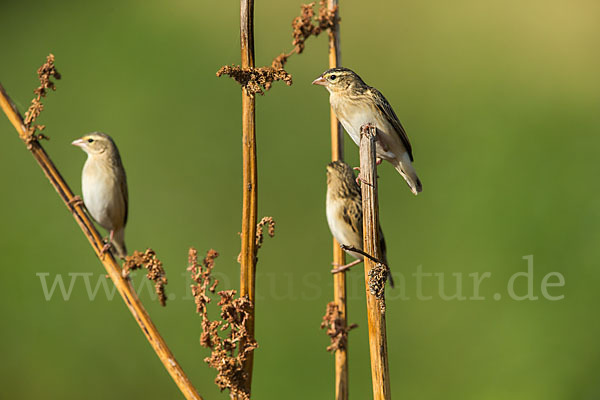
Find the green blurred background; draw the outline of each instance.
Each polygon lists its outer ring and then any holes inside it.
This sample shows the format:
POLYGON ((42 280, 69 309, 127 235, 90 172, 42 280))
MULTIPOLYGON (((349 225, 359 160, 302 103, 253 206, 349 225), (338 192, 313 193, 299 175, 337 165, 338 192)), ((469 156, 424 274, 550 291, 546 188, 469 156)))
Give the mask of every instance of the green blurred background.
MULTIPOLYGON (((394 274, 406 276, 405 294, 388 290, 388 330, 392 392, 397 399, 600 399, 600 326, 596 308, 600 301, 598 181, 600 137, 600 3, 592 0, 386 1, 347 1, 341 3, 343 62, 387 96, 409 133, 424 191, 416 199, 388 163, 379 167, 381 217, 394 274), (455 293, 453 273, 462 273, 464 295, 472 296, 470 272, 492 273, 480 288, 485 300, 442 300, 436 278, 426 278, 423 292, 434 299, 418 301, 413 274, 420 265, 425 272, 445 274, 446 293, 455 293), (539 301, 515 301, 506 296, 509 276, 526 269, 525 255, 534 255, 534 289, 539 301), (548 272, 561 272, 567 285, 549 290, 565 299, 552 302, 541 297, 540 282, 548 272)), ((0 16, 1 49, 0 80, 23 112, 37 84, 35 71, 51 51, 63 76, 38 122, 47 124, 45 148, 77 194, 85 154, 68 144, 86 132, 100 130, 111 134, 119 145, 129 179, 130 217, 126 235, 129 250, 153 247, 166 265, 171 299, 164 310, 144 288, 141 298, 180 362, 205 399, 227 398, 212 382, 216 373, 202 362, 209 352, 199 346, 200 320, 188 295, 187 248, 195 245, 202 254, 211 247, 221 252, 216 269, 224 288, 237 287, 241 188, 241 119, 239 86, 230 79, 214 77, 220 65, 239 63, 239 3, 235 1, 2 1, 0 16)), ((69 273, 91 273, 92 288, 105 273, 80 231, 5 117, 0 118, 1 235, 0 244, 4 284, 0 294, 2 399, 77 399, 182 398, 118 296, 109 301, 102 291, 90 302, 82 277, 76 278, 69 302, 57 292, 46 302, 38 274, 47 272, 49 285, 59 273, 69 285, 69 273)), ((329 341, 318 325, 333 291, 329 273, 331 245, 324 213, 326 164, 330 155, 327 92, 309 83, 327 67, 327 38, 310 38, 305 53, 291 58, 286 69, 295 77, 292 88, 279 83, 257 102, 260 216, 271 215, 277 220, 277 235, 262 248, 258 267, 257 340, 253 392, 256 399, 333 398, 333 357, 324 350, 329 341)), ((269 64, 273 57, 292 48, 290 22, 299 12, 300 1, 257 1, 255 13, 257 65, 269 64)), ((350 338, 350 378, 352 399, 371 398, 370 372, 361 266, 349 275, 350 321, 360 324, 350 338)), ((346 139, 347 160, 357 166, 358 148, 346 139)), ((524 279, 518 280, 517 293, 526 292, 524 279)), ((137 273, 135 285, 145 282, 137 273)))

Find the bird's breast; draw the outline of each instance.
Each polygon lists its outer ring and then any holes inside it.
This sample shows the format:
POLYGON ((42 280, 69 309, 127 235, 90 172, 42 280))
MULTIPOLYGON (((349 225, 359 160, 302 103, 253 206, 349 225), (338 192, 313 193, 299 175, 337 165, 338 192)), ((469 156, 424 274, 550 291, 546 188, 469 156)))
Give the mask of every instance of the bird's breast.
MULTIPOLYGON (((328 225, 332 234, 339 243, 360 248, 362 248, 362 238, 358 233, 353 230, 351 225, 343 219, 343 210, 344 204, 343 200, 333 198, 333 196, 328 195, 327 200, 326 209, 328 225)), ((350 254, 357 258, 363 257, 355 253, 350 254)))
POLYGON ((124 200, 119 183, 114 172, 108 167, 99 162, 88 159, 84 167, 82 175, 82 191, 84 203, 93 218, 104 228, 110 230, 117 229, 123 226, 124 222, 125 208, 124 200))

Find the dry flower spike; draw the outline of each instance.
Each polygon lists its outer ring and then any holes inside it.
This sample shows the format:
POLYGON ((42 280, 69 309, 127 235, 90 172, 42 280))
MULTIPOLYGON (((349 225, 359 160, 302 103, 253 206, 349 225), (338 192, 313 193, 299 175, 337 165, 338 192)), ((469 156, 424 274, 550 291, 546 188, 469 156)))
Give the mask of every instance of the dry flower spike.
POLYGON ((257 250, 261 248, 264 240, 264 234, 263 230, 266 225, 268 234, 271 238, 275 236, 275 220, 271 217, 263 217, 257 225, 256 238, 256 244, 257 250))
POLYGON ((54 64, 55 58, 53 54, 48 54, 46 61, 37 71, 38 77, 40 81, 40 86, 34 90, 35 98, 31 101, 31 105, 25 115, 24 122, 27 128, 28 134, 27 143, 30 147, 30 142, 34 140, 47 139, 47 137, 41 134, 35 135, 36 130, 41 131, 46 127, 43 125, 34 125, 35 120, 39 117, 44 108, 41 99, 46 96, 48 90, 56 90, 56 87, 50 78, 60 79, 61 77, 54 64))
POLYGON ((155 283, 155 291, 162 306, 166 306, 167 297, 163 286, 167 284, 167 279, 161 261, 156 256, 155 252, 151 249, 148 249, 143 253, 136 250, 131 256, 127 256, 122 271, 123 278, 129 276, 130 272, 134 270, 144 268, 148 270, 146 277, 155 283))
POLYGON ((236 290, 219 291, 220 300, 218 304, 221 308, 220 320, 211 321, 208 316, 207 304, 211 302, 208 292, 214 293, 218 282, 211 275, 218 252, 210 249, 202 263, 198 263, 197 251, 191 247, 188 258, 189 264, 188 268, 195 283, 192 287, 192 293, 195 299, 197 311, 202 316, 202 332, 199 343, 204 347, 212 349, 210 357, 205 358, 205 362, 218 371, 215 382, 221 390, 229 389, 231 398, 250 399, 246 384, 248 377, 243 367, 245 361, 251 352, 257 348, 257 343, 248 334, 246 327, 246 322, 253 306, 246 297, 235 298, 236 290), (228 331, 224 338, 218 333, 228 331))
POLYGON ((284 81, 288 86, 292 86, 292 76, 284 70, 271 67, 249 68, 244 68, 232 65, 227 65, 222 67, 217 71, 216 76, 228 75, 235 80, 251 95, 259 94, 264 95, 264 90, 269 90, 274 81, 284 81))
POLYGON ((385 285, 388 278, 389 269, 381 263, 377 263, 368 273, 368 284, 370 293, 374 295, 376 299, 381 300, 380 303, 381 312, 385 312, 385 301, 383 301, 385 298, 385 285))
POLYGON ((301 54, 305 48, 305 43, 308 38, 312 36, 317 36, 324 31, 328 30, 331 35, 331 30, 334 29, 339 21, 337 14, 337 5, 332 9, 328 8, 326 0, 320 0, 318 15, 316 18, 314 8, 315 2, 301 5, 301 14, 292 20, 292 26, 293 30, 292 35, 293 39, 292 44, 295 48, 288 53, 282 53, 273 60, 272 64, 272 68, 283 69, 289 57, 294 54, 301 54))
POLYGON ((327 347, 327 351, 332 352, 342 349, 346 349, 347 343, 348 332, 358 326, 357 324, 353 324, 347 327, 345 326, 345 322, 341 315, 338 305, 334 302, 327 303, 326 313, 323 317, 321 325, 320 324, 321 329, 327 329, 326 332, 331 340, 331 344, 327 347))

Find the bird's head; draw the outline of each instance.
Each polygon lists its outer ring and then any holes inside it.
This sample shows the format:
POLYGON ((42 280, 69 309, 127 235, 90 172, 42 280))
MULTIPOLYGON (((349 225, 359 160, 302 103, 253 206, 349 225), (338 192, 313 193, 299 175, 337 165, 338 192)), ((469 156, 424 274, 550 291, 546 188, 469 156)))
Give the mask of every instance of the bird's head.
POLYGON ((345 68, 333 68, 326 71, 313 81, 312 84, 324 86, 330 93, 341 92, 357 87, 367 86, 356 73, 349 69, 345 68))
POLYGON ((93 156, 106 154, 106 155, 110 156, 115 152, 116 147, 111 137, 103 133, 97 132, 93 132, 73 141, 71 144, 79 147, 83 149, 88 155, 93 156))
POLYGON ((335 161, 327 164, 327 180, 328 184, 339 184, 345 182, 355 183, 354 181, 355 179, 353 171, 349 165, 341 161, 335 161))

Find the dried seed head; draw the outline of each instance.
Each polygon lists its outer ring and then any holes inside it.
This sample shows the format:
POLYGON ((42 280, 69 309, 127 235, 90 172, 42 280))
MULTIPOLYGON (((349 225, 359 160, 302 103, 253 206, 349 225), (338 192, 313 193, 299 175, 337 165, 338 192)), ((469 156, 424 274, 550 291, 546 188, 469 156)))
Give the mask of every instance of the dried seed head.
POLYGON ((323 317, 321 325, 320 324, 321 329, 327 329, 326 333, 330 337, 331 343, 327 348, 327 351, 332 352, 346 348, 348 332, 358 326, 356 323, 349 326, 345 326, 345 322, 341 315, 338 305, 333 302, 327 304, 326 314, 323 317))
POLYGON ((146 277, 155 283, 155 291, 162 306, 166 306, 167 297, 165 293, 164 287, 168 282, 161 261, 156 256, 155 252, 149 248, 143 253, 135 250, 132 255, 126 257, 125 263, 123 265, 123 276, 126 277, 134 270, 143 268, 147 269, 146 277))
POLYGON ((271 67, 249 68, 242 68, 238 66, 229 66, 227 65, 220 68, 216 73, 217 77, 224 75, 228 75, 239 83, 247 92, 251 97, 258 93, 264 96, 264 90, 269 90, 275 81, 284 81, 288 86, 292 86, 292 76, 284 70, 271 67))
POLYGON ((46 62, 37 70, 38 77, 40 81, 40 85, 34 90, 35 98, 31 101, 31 105, 25 115, 24 122, 27 128, 28 132, 27 144, 29 149, 33 142, 47 137, 40 135, 35 135, 35 131, 41 131, 46 127, 43 125, 34 125, 35 120, 39 117, 44 108, 43 104, 41 102, 41 98, 46 96, 48 89, 56 90, 56 87, 51 78, 60 79, 60 75, 56 69, 54 64, 55 58, 53 54, 47 56, 46 62))
POLYGON ((220 299, 217 305, 221 308, 220 319, 212 321, 208 318, 207 305, 211 300, 207 291, 214 293, 218 282, 211 275, 218 253, 213 250, 209 251, 201 264, 198 264, 197 251, 192 248, 189 252, 189 270, 195 283, 192 287, 192 292, 197 304, 197 311, 202 317, 202 332, 200 338, 201 346, 211 349, 211 355, 203 360, 218 372, 215 381, 221 390, 229 389, 231 397, 249 399, 247 384, 248 376, 243 366, 249 355, 258 345, 246 329, 246 323, 252 308, 252 304, 247 297, 236 298, 236 290, 226 290, 218 292, 220 299), (224 335, 218 334, 225 331, 224 335))

